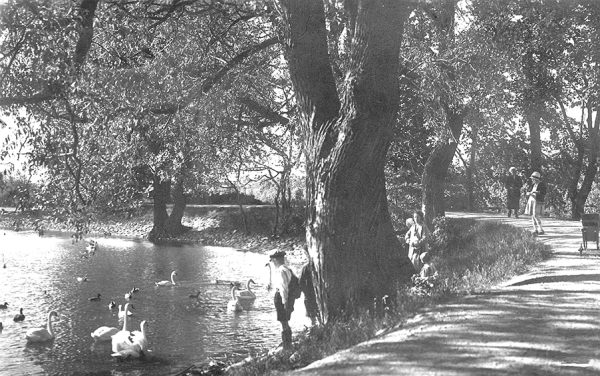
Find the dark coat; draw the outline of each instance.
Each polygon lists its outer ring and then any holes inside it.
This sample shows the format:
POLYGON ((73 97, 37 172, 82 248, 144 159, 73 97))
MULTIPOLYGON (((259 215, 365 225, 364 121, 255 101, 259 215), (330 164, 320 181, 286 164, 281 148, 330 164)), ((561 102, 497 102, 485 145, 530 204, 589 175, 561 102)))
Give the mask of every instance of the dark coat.
POLYGON ((544 202, 547 191, 547 186, 545 182, 544 181, 540 181, 538 184, 535 197, 537 202, 544 202))
POLYGON ((519 208, 519 203, 521 192, 521 187, 523 186, 523 182, 520 176, 516 175, 508 175, 505 179, 505 187, 507 191, 507 208, 519 208))

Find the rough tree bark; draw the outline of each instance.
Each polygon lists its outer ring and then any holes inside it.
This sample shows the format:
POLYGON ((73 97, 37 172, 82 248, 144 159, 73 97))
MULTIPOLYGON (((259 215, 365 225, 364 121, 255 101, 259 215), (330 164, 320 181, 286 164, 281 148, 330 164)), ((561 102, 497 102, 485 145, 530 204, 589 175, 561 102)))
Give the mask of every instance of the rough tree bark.
POLYGON ((599 154, 599 144, 600 120, 597 114, 596 115, 595 121, 593 121, 593 113, 594 108, 590 105, 587 105, 587 131, 588 135, 586 151, 588 162, 584 172, 584 176, 581 186, 571 198, 572 208, 572 217, 575 219, 580 219, 582 214, 585 212, 585 204, 590 193, 598 170, 597 162, 597 158, 599 154))
POLYGON ((288 35, 286 54, 301 113, 307 163, 307 241, 310 258, 314 265, 313 278, 322 322, 326 322, 358 308, 370 306, 374 298, 390 292, 396 279, 410 276, 412 271, 406 255, 399 256, 400 245, 393 230, 387 204, 384 174, 386 155, 392 136, 391 129, 398 107, 398 76, 400 47, 404 21, 410 12, 406 2, 397 0, 361 0, 344 3, 349 9, 352 38, 347 61, 348 70, 338 96, 327 49, 327 34, 322 0, 279 0, 288 35))
POLYGON ((583 137, 583 119, 579 125, 579 129, 577 133, 572 129, 564 104, 559 96, 555 94, 555 98, 560 107, 563 118, 562 125, 565 130, 569 135, 574 145, 573 151, 575 156, 574 159, 568 150, 561 150, 562 156, 568 161, 570 174, 567 192, 568 197, 571 203, 571 217, 575 220, 579 220, 583 206, 580 208, 578 204, 578 188, 584 161, 585 153, 585 147, 583 137))
POLYGON ((446 114, 451 135, 441 139, 437 142, 425 165, 422 181, 423 192, 422 197, 423 211, 424 211, 426 223, 432 224, 433 218, 445 215, 445 200, 444 193, 447 173, 454 156, 462 130, 464 122, 464 114, 454 112, 454 110, 447 110, 446 114))
MULTIPOLYGON (((454 156, 463 127, 466 110, 462 105, 457 104, 450 98, 448 93, 443 93, 440 101, 445 113, 447 124, 435 146, 425 165, 422 180, 422 204, 426 223, 431 224, 434 217, 445 216, 445 182, 448 170, 454 156)), ((453 46, 455 38, 454 34, 455 26, 454 19, 456 8, 456 0, 445 0, 439 3, 439 9, 424 4, 423 9, 429 14, 436 27, 440 41, 439 54, 446 54, 453 46)), ((456 74, 453 67, 444 63, 440 63, 440 69, 447 75, 450 87, 456 79, 456 74)))
POLYGON ((540 123, 544 109, 544 94, 539 86, 538 80, 539 72, 539 64, 534 57, 534 51, 530 50, 523 55, 522 61, 523 69, 526 82, 523 95, 523 115, 529 127, 530 135, 530 166, 533 171, 537 171, 543 173, 542 169, 543 163, 541 148, 540 123))
POLYGON ((190 230, 192 228, 182 224, 182 220, 187 202, 184 192, 184 180, 182 176, 179 176, 176 180, 171 191, 171 197, 173 201, 173 207, 166 222, 166 231, 168 232, 168 236, 176 236, 190 230))
POLYGON ((469 161, 469 165, 466 171, 466 179, 467 201, 467 210, 472 211, 476 210, 474 190, 475 192, 474 172, 477 168, 477 157, 479 145, 479 124, 473 124, 471 131, 471 147, 469 161))
POLYGON ((153 179, 153 227, 148 236, 148 240, 155 242, 166 237, 167 233, 166 230, 166 224, 169 217, 167 210, 167 206, 170 196, 171 184, 167 181, 161 180, 160 177, 155 176, 153 179))

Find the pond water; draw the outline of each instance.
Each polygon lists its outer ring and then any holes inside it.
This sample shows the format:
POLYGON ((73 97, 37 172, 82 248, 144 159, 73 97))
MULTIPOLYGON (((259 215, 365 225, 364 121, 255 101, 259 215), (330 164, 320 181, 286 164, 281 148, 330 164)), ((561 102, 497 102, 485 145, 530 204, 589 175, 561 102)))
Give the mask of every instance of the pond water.
MULTIPOLYGON (((238 360, 277 346, 280 341, 280 324, 276 321, 271 292, 267 291, 268 277, 267 256, 227 248, 190 245, 154 245, 149 242, 97 237, 99 246, 96 254, 88 258, 79 257, 87 243, 74 243, 66 235, 54 234, 39 237, 33 233, 2 231, 0 235, 0 249, 6 269, 0 263, 0 303, 8 302, 8 309, 0 309, 0 320, 4 327, 0 335, 0 374, 13 376, 57 374, 64 375, 162 375, 176 373, 195 363, 202 363, 211 358, 238 360), (129 321, 131 330, 139 330, 140 320, 146 320, 151 353, 147 360, 117 362, 111 355, 111 342, 94 342, 89 333, 101 326, 121 327, 116 310, 109 310, 108 305, 112 299, 118 304, 125 304, 125 293, 134 287, 141 288, 131 301, 135 308, 129 321), (258 297, 249 310, 238 313, 228 312, 226 308, 230 295, 229 285, 215 283, 216 279, 246 281, 251 278, 258 283, 253 289, 258 297), (53 341, 42 344, 26 344, 25 333, 28 329, 45 325, 48 310, 56 310, 59 316, 53 325, 56 337, 53 341), (172 270, 177 270, 176 287, 155 287, 154 281, 168 280, 172 270), (13 322, 13 317, 22 306, 26 319, 22 322, 13 322), (101 293, 101 301, 87 300, 101 293), (87 276, 88 282, 78 282, 77 277, 87 276), (200 292, 199 299, 192 299, 189 294, 200 292)), ((296 332, 311 322, 306 318, 302 298, 297 300, 290 324, 296 332)))

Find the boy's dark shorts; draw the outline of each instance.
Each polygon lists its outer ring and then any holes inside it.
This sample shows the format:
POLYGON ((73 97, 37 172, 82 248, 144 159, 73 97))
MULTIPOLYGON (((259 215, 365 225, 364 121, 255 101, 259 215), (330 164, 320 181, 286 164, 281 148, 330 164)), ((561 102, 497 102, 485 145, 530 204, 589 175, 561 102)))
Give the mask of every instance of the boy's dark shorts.
POLYGON ((274 304, 276 309, 277 317, 277 321, 289 321, 291 317, 291 313, 293 312, 294 308, 294 299, 291 299, 288 295, 288 310, 286 310, 282 301, 282 298, 278 290, 274 296, 274 304))

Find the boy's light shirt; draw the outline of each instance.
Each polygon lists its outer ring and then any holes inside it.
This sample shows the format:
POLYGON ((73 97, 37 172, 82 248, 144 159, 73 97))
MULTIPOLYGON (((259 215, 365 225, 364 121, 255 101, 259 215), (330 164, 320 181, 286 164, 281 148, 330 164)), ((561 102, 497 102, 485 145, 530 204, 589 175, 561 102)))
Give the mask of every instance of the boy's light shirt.
POLYGON ((291 279, 291 274, 292 272, 287 265, 283 264, 278 266, 273 269, 273 286, 280 294, 282 298, 283 305, 287 304, 289 283, 291 279))

